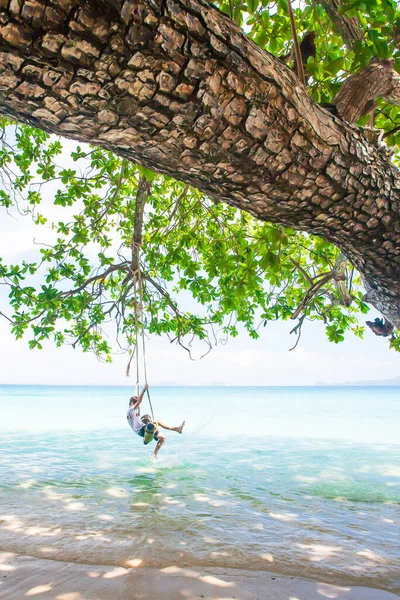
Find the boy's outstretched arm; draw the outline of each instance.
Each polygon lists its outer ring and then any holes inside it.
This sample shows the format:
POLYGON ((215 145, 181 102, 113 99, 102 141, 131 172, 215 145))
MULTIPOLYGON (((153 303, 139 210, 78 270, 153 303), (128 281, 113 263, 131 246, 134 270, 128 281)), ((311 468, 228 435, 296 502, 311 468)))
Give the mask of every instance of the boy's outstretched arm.
POLYGON ((149 388, 148 384, 145 384, 145 385, 142 390, 142 391, 139 396, 134 406, 134 409, 137 409, 141 403, 143 399, 145 391, 149 388))

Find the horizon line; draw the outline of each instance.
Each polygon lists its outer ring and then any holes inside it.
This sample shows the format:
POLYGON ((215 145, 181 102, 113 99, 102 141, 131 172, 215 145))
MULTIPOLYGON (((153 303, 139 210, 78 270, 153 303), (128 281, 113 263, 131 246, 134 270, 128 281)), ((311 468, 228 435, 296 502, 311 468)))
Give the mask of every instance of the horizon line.
MULTIPOLYGON (((299 388, 315 388, 338 387, 400 387, 400 382, 395 384, 385 383, 386 380, 375 380, 372 384, 371 380, 366 380, 365 383, 362 381, 352 382, 330 383, 320 382, 312 384, 288 384, 284 385, 278 384, 259 384, 255 385, 249 384, 238 384, 212 383, 204 385, 200 384, 161 383, 159 383, 149 386, 151 388, 163 388, 167 387, 176 388, 180 387, 189 388, 213 388, 217 387, 224 388, 290 388, 294 387, 299 388)), ((50 383, 4 383, 0 382, 0 386, 11 386, 30 387, 34 386, 59 387, 124 387, 135 387, 137 384, 100 384, 90 383, 70 384, 62 383, 58 384, 50 383)), ((393 378, 392 381, 398 380, 400 378, 393 378)))

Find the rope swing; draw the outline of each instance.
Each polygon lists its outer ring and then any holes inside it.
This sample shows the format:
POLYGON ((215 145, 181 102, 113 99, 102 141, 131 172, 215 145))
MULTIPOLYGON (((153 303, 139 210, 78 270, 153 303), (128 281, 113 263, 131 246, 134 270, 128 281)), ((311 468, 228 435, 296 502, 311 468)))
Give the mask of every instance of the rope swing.
MULTIPOLYGON (((147 386, 148 384, 147 372, 146 353, 145 336, 143 312, 143 289, 139 259, 140 245, 137 245, 136 249, 137 255, 137 263, 138 267, 137 272, 137 281, 134 277, 135 316, 135 338, 136 360, 136 395, 139 395, 140 371, 139 340, 141 334, 143 366, 144 381, 147 386), (141 332, 139 332, 139 317, 140 315, 141 332), (137 290, 139 297, 139 301, 137 301, 137 290)), ((154 413, 150 396, 149 389, 146 390, 151 412, 153 422, 155 420, 154 413)))
MULTIPOLYGON (((130 270, 133 277, 133 283, 135 319, 135 346, 132 352, 126 371, 126 376, 129 377, 130 371, 130 366, 134 355, 136 355, 136 395, 139 396, 140 373, 140 358, 139 346, 141 337, 142 354, 144 381, 148 386, 146 355, 143 304, 143 287, 140 264, 140 249, 142 245, 142 233, 143 213, 146 200, 150 190, 150 186, 144 177, 140 177, 136 198, 135 217, 135 226, 134 233, 131 244, 132 252, 132 266, 130 270)), ((151 412, 152 420, 155 421, 153 408, 148 387, 146 388, 147 395, 151 412)))

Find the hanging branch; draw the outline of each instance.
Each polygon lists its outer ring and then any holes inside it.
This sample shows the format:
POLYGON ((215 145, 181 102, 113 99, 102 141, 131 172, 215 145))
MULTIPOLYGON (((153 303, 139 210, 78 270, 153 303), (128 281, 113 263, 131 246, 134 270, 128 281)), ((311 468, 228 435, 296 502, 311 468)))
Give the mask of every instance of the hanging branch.
MULTIPOLYGON (((135 348, 127 365, 126 372, 126 376, 129 377, 131 362, 136 349, 137 371, 137 382, 139 377, 138 366, 138 353, 137 349, 139 328, 138 323, 138 316, 139 310, 143 316, 142 295, 142 287, 140 267, 140 249, 142 245, 143 235, 143 231, 144 211, 146 203, 150 193, 152 183, 142 174, 140 176, 136 195, 136 199, 134 219, 134 229, 131 242, 132 257, 131 261, 130 274, 129 278, 133 277, 134 297, 135 321, 135 331, 136 333, 135 348), (138 304, 136 293, 136 286, 138 283, 140 299, 138 304)), ((144 326, 142 317, 142 332, 144 326)))
POLYGON ((126 368, 126 377, 130 377, 130 369, 132 360, 135 354, 136 348, 136 346, 135 346, 132 352, 126 368))
POLYGON ((295 345, 291 348, 288 350, 290 351, 294 350, 297 346, 301 338, 302 326, 306 315, 305 314, 300 317, 300 318, 298 322, 294 328, 290 331, 290 334, 294 333, 297 334, 297 339, 295 345))
POLYGON ((142 234, 143 226, 144 209, 151 190, 151 181, 148 181, 144 175, 140 175, 136 196, 136 201, 134 219, 134 230, 131 243, 132 251, 132 262, 131 267, 133 273, 136 273, 140 267, 139 262, 139 254, 143 236, 142 234))

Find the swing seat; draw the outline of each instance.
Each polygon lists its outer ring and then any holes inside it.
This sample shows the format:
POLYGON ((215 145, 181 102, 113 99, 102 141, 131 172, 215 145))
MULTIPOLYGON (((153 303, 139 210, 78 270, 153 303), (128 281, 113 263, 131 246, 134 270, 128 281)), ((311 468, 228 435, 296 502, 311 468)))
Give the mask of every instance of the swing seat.
POLYGON ((151 423, 147 423, 144 433, 143 438, 143 443, 146 445, 152 441, 156 432, 156 426, 154 423, 150 422, 151 423))

